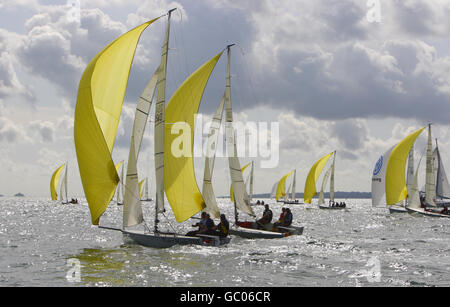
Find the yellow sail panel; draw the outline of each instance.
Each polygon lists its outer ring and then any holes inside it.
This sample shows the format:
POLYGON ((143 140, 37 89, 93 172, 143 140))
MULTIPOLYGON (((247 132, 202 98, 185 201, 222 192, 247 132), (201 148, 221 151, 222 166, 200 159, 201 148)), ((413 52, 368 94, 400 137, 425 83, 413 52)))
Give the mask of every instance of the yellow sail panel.
POLYGON ((140 198, 141 198, 142 200, 143 196, 142 186, 146 179, 146 178, 144 179, 138 183, 139 187, 140 198))
POLYGON ((90 208, 92 223, 98 225, 100 216, 102 215, 112 198, 119 179, 111 155, 115 139, 131 65, 141 33, 152 23, 157 19, 154 19, 135 28, 124 34, 111 43, 95 56, 87 66, 80 80, 75 111, 74 136, 78 163, 84 191, 90 208))
POLYGON ((65 165, 64 163, 63 165, 58 168, 53 174, 51 178, 50 185, 51 196, 52 200, 57 200, 57 189, 60 175, 65 165))
POLYGON ((280 198, 285 196, 285 183, 287 179, 294 171, 292 171, 285 175, 284 175, 278 183, 276 191, 276 200, 278 201, 280 198))
MULTIPOLYGON (((230 188, 230 196, 231 202, 234 202, 234 193, 233 186, 231 183, 230 188)), ((251 164, 251 162, 241 168, 241 172, 243 173, 247 167, 251 164)))
POLYGON ((206 85, 210 75, 217 62, 222 54, 221 52, 203 65, 183 82, 171 98, 165 110, 164 153, 164 185, 166 196, 171 206, 177 221, 181 222, 186 220, 205 208, 205 203, 198 187, 195 176, 193 158, 194 126, 195 115, 198 111, 202 96, 206 85))
POLYGON ((385 187, 386 191, 386 205, 393 205, 405 199, 408 194, 406 185, 405 172, 406 162, 411 148, 419 135, 427 127, 425 127, 410 134, 395 146, 390 155, 387 162, 385 179, 386 185, 385 187))
POLYGON ((120 168, 124 161, 122 161, 118 163, 115 165, 116 172, 118 173, 120 168))
POLYGON ((310 204, 312 200, 312 196, 313 197, 317 194, 316 187, 316 182, 329 158, 333 155, 334 152, 330 152, 332 153, 326 155, 315 162, 311 168, 309 172, 305 183, 304 196, 304 202, 310 204))

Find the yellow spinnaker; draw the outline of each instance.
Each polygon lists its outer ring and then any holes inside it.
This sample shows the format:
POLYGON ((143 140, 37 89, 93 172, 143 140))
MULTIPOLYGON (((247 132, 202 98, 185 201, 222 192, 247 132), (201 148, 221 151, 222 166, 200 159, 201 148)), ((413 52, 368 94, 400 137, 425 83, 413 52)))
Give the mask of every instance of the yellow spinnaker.
POLYGON ((317 160, 311 168, 309 172, 305 183, 304 196, 304 202, 310 204, 312 200, 312 196, 313 197, 317 194, 316 187, 316 182, 329 158, 333 155, 334 152, 332 152, 317 160))
POLYGON ((166 196, 170 204, 177 221, 182 222, 191 217, 200 211, 206 206, 198 187, 195 176, 193 159, 194 127, 195 115, 198 111, 205 87, 212 71, 223 52, 220 53, 204 64, 185 80, 173 95, 168 104, 165 111, 164 152, 164 185, 166 196))
MULTIPOLYGON (((231 183, 230 188, 230 196, 231 202, 234 202, 234 193, 233 186, 231 183)), ((247 167, 251 164, 251 162, 241 168, 241 172, 243 173, 247 167)))
POLYGON ((425 127, 410 134, 395 146, 390 155, 387 162, 385 179, 386 185, 385 187, 386 191, 386 205, 392 205, 402 201, 406 198, 408 194, 405 177, 405 170, 407 158, 410 150, 419 135, 427 127, 425 127))
POLYGON ((52 200, 57 200, 57 189, 60 175, 65 165, 64 163, 63 165, 58 168, 53 174, 51 178, 50 185, 51 196, 52 200))
POLYGON ((89 205, 92 223, 98 225, 99 219, 109 204, 119 180, 111 155, 114 144, 131 65, 141 33, 158 18, 156 18, 133 29, 119 37, 107 46, 93 58, 86 68, 80 80, 75 115, 74 132, 75 144, 79 169, 85 195, 89 205))
POLYGON ((277 186, 276 195, 276 200, 278 201, 280 198, 285 196, 285 183, 287 179, 294 171, 292 171, 282 177, 279 182, 277 186))

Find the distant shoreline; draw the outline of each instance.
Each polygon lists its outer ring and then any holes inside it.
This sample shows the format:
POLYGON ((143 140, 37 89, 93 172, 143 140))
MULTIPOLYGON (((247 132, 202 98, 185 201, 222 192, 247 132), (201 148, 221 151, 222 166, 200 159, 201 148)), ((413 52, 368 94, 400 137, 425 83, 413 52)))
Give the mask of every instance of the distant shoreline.
MULTIPOLYGON (((369 199, 373 196, 371 196, 371 192, 341 192, 339 191, 334 194, 335 198, 344 199, 369 199)), ((258 198, 270 198, 270 193, 264 193, 262 194, 256 194, 252 195, 253 199, 258 198)), ((300 199, 304 197, 304 193, 296 193, 296 198, 300 199)), ((327 192, 323 194, 325 198, 329 198, 329 193, 327 192)), ((229 198, 229 196, 220 196, 217 198, 229 198)), ((318 198, 318 193, 317 195, 313 198, 318 198)))

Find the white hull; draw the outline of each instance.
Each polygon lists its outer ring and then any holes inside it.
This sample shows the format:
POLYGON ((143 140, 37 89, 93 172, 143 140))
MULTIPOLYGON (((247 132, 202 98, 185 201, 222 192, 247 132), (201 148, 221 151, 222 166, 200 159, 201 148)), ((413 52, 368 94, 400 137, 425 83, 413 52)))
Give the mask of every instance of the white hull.
POLYGON ((271 231, 274 224, 270 223, 265 230, 247 228, 234 225, 234 226, 230 228, 230 234, 238 236, 245 238, 254 239, 261 238, 268 239, 281 238, 286 237, 292 235, 302 235, 304 227, 298 227, 294 226, 286 227, 280 227, 284 232, 271 231))
POLYGON ((414 216, 419 216, 421 215, 433 217, 439 217, 450 218, 450 215, 442 214, 436 212, 432 212, 426 211, 425 210, 421 208, 417 209, 411 208, 407 208, 405 209, 409 212, 408 213, 414 216))
POLYGON ((406 213, 408 212, 405 207, 397 206, 390 206, 389 208, 389 212, 392 213, 406 213))

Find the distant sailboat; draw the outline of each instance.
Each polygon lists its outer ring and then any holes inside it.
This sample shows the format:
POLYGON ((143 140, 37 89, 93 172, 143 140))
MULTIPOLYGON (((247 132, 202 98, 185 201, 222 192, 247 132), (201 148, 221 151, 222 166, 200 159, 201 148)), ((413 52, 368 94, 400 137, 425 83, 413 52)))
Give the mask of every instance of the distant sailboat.
MULTIPOLYGON (((392 147, 380 157, 375 166, 372 179, 372 207, 388 207, 400 204, 408 197, 408 189, 405 178, 405 171, 407 160, 410 155, 412 147, 418 137, 426 127, 424 127, 410 134, 401 141, 392 147)), ((411 180, 409 178, 409 184, 411 184, 411 180)))
POLYGON ((294 171, 290 171, 290 172, 284 175, 278 182, 276 187, 275 198, 277 202, 283 202, 287 201, 287 197, 289 193, 289 189, 288 191, 286 191, 285 186, 286 181, 288 177, 294 173, 294 171))
POLYGON ((299 202, 296 198, 296 171, 294 168, 293 180, 292 182, 291 197, 289 200, 288 197, 285 198, 284 204, 303 204, 303 202, 299 202))
POLYGON ((255 213, 250 205, 249 197, 245 187, 237 151, 235 132, 233 125, 233 118, 231 98, 230 64, 231 54, 230 49, 232 45, 227 46, 227 53, 228 57, 225 93, 226 127, 227 151, 228 156, 230 175, 233 187, 233 201, 235 213, 235 224, 230 229, 230 234, 232 234, 246 238, 280 238, 289 235, 300 235, 303 231, 303 227, 289 226, 291 227, 279 227, 283 232, 272 231, 273 224, 265 225, 270 229, 258 229, 257 222, 239 222, 239 212, 242 212, 256 219, 255 213))
POLYGON ((341 206, 335 202, 334 194, 335 192, 334 181, 335 183, 335 164, 336 152, 335 150, 333 157, 333 161, 331 165, 325 174, 320 191, 318 204, 320 209, 334 209, 332 210, 346 209, 346 206, 341 206), (330 179, 329 202, 328 206, 325 204, 324 197, 324 189, 328 181, 328 179, 330 179))
POLYGON ((317 193, 316 186, 316 182, 318 179, 324 167, 329 159, 335 152, 331 152, 318 160, 314 163, 309 172, 305 183, 304 194, 304 202, 311 205, 312 199, 317 193))
MULTIPOLYGON (((194 115, 198 110, 204 89, 211 73, 222 53, 217 54, 186 79, 173 95, 166 108, 165 103, 165 86, 171 10, 167 14, 168 20, 160 65, 146 87, 137 105, 128 161, 123 213, 123 229, 100 226, 102 228, 120 231, 139 244, 150 247, 163 248, 179 244, 217 245, 229 243, 229 238, 221 239, 216 236, 189 237, 181 234, 162 232, 158 229, 160 213, 164 212, 164 191, 177 221, 182 222, 190 218, 206 206, 196 183, 193 165, 193 145, 194 115), (155 113, 155 156, 156 190, 154 232, 150 231, 144 222, 138 186, 137 161, 142 138, 155 91, 157 91, 155 113), (191 145, 184 143, 183 149, 187 155, 175 156, 170 147, 180 141, 180 130, 184 141, 191 145)), ((106 47, 92 60, 84 72, 80 83, 75 114, 75 142, 81 178, 91 214, 92 223, 97 226, 111 199, 119 180, 111 155, 121 111, 131 65, 138 41, 143 31, 160 17, 158 17, 137 27, 121 36, 106 47), (109 111, 103 113, 103 107, 109 111)))
POLYGON ((68 199, 68 184, 67 182, 68 164, 66 161, 66 163, 60 166, 53 174, 51 178, 50 185, 51 196, 52 200, 58 200, 58 198, 57 189, 59 184, 60 188, 59 199, 62 204, 68 204, 70 203, 75 204, 79 202, 73 198, 70 202, 68 199), (61 175, 64 170, 64 173, 61 182, 59 181, 61 175))
POLYGON ((434 166, 436 177, 436 203, 439 207, 444 204, 449 205, 450 203, 450 186, 444 167, 440 153, 437 140, 436 138, 436 146, 433 155, 434 166))
POLYGON ((437 209, 436 198, 438 191, 442 191, 437 189, 437 182, 439 178, 437 169, 439 162, 439 153, 437 147, 433 153, 432 148, 431 123, 428 126, 428 136, 427 147, 426 166, 425 199, 423 200, 424 204, 422 204, 422 201, 418 192, 417 181, 417 170, 415 178, 414 185, 411 189, 414 197, 413 201, 407 203, 406 210, 413 215, 422 215, 434 217, 443 217, 450 218, 448 211, 444 213, 439 209, 437 209), (426 207, 431 207, 436 209, 429 209, 426 207))

